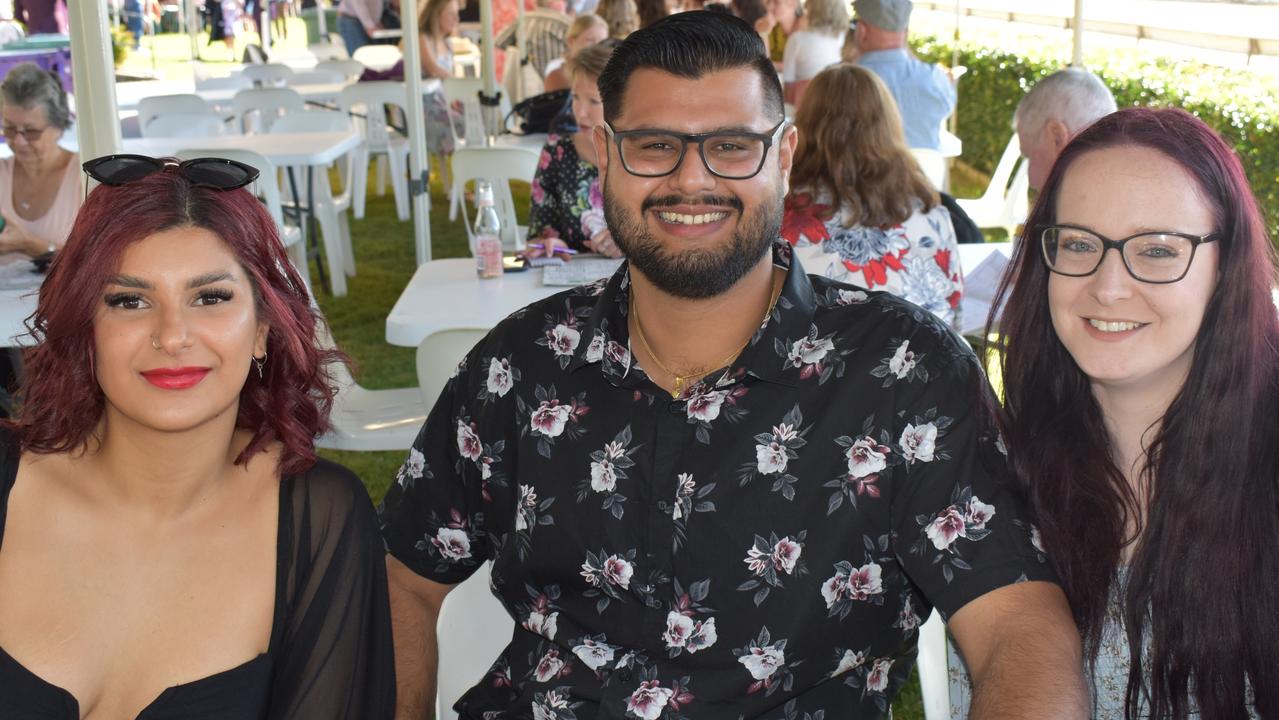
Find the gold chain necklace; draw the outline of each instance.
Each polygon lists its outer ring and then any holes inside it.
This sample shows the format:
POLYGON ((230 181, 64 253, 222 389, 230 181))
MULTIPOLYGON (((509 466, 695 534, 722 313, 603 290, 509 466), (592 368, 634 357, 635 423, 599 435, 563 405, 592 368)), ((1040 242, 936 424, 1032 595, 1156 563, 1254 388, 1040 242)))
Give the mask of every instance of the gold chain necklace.
MULTIPOLYGON (((634 299, 633 289, 630 298, 630 311, 634 319, 636 334, 645 350, 662 371, 674 379, 674 387, 671 393, 672 397, 677 399, 681 397, 686 388, 686 384, 690 379, 699 378, 718 368, 726 367, 739 356, 749 344, 754 336, 754 331, 742 345, 717 364, 709 368, 695 370, 686 374, 678 374, 665 365, 657 356, 649 344, 644 334, 634 299)), ((760 326, 764 324, 772 313, 777 301, 777 284, 775 276, 770 286, 770 303, 760 322, 760 326)))

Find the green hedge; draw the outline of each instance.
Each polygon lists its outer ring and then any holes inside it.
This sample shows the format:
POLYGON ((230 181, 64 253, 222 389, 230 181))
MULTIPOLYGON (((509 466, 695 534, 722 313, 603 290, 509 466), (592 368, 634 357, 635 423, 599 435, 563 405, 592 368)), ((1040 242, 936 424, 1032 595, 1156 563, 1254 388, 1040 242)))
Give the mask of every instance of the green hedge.
MULTIPOLYGON (((1114 94, 1119 106, 1179 106, 1195 114, 1224 136, 1237 149, 1275 239, 1279 237, 1279 115, 1279 81, 1258 73, 1150 57, 1135 50, 1100 49, 1085 55, 1085 64, 1102 78, 1114 94)), ((1016 105, 1034 82, 1062 67, 1061 57, 1068 56, 1068 47, 1033 39, 1010 41, 999 38, 1000 48, 968 40, 958 42, 958 64, 969 68, 959 81, 958 133, 964 143, 963 160, 978 171, 991 173, 1012 133, 1011 121, 1016 105)), ((922 58, 950 66, 956 42, 935 35, 919 34, 911 36, 914 50, 922 58)))

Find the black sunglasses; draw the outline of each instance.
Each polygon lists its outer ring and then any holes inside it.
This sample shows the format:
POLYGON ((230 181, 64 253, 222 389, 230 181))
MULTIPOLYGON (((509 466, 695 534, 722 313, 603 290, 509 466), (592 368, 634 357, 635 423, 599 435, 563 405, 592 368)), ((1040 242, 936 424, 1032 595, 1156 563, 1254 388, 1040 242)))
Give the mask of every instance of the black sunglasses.
POLYGON ((117 186, 138 180, 157 172, 166 171, 176 172, 194 186, 222 190, 231 190, 244 187, 256 180, 259 175, 258 169, 246 164, 223 158, 196 158, 179 162, 174 158, 154 158, 140 155, 120 154, 96 158, 83 163, 82 168, 91 177, 104 185, 117 186))

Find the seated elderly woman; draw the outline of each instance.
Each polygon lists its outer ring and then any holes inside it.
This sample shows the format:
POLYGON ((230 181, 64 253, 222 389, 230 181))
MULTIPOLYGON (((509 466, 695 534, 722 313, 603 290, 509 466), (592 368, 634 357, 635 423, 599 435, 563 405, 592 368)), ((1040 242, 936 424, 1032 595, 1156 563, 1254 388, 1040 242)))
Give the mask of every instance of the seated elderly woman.
POLYGON ((805 4, 807 23, 806 29, 798 30, 791 35, 785 46, 782 63, 782 74, 786 101, 795 105, 800 104, 805 90, 813 77, 823 69, 840 61, 844 36, 849 23, 848 6, 844 0, 807 0, 805 4))
POLYGON ((529 226, 529 245, 542 245, 529 250, 532 255, 550 255, 565 249, 600 253, 612 257, 621 257, 621 251, 614 242, 605 222, 596 153, 592 138, 594 130, 603 125, 603 108, 597 81, 614 49, 614 41, 606 41, 580 50, 567 61, 572 78, 573 113, 579 129, 571 135, 550 134, 543 149, 531 187, 531 208, 529 226))
POLYGON ((953 327, 959 327, 958 309, 962 286, 956 238, 950 215, 906 146, 899 113, 889 91, 874 73, 850 64, 838 64, 815 76, 794 116, 799 138, 791 173, 782 232, 809 271, 871 289, 891 292, 930 311, 953 327))
POLYGON ((0 215, 5 223, 0 236, 0 252, 21 252, 34 257, 55 250, 65 243, 83 197, 83 183, 77 155, 60 147, 57 143, 72 121, 66 93, 57 77, 32 63, 23 63, 13 67, 0 85, 0 92, 3 96, 2 131, 13 157, 0 159, 0 215))
POLYGON ((78 720, 82 717, 383 719, 392 717, 395 684, 383 547, 373 508, 359 479, 339 465, 316 459, 313 439, 326 429, 334 390, 325 368, 341 359, 318 340, 320 321, 263 205, 241 188, 258 175, 252 167, 209 158, 179 163, 135 156, 111 156, 85 164, 100 185, 89 195, 43 285, 30 328, 36 344, 28 350, 20 413, 0 433, 0 717, 78 720))
POLYGON ((594 14, 584 14, 577 17, 570 26, 567 32, 564 57, 552 60, 547 66, 543 92, 551 92, 570 88, 571 82, 566 66, 567 59, 582 49, 606 40, 609 36, 609 25, 601 16, 594 14))

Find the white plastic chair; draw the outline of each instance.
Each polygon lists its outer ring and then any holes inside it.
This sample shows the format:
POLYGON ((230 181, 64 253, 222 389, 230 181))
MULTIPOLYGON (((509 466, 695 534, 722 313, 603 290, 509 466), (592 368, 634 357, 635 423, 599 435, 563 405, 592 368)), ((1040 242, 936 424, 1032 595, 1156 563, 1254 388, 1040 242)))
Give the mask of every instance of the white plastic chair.
POLYGON ((322 62, 330 60, 348 60, 349 56, 342 43, 323 42, 319 42, 308 46, 308 51, 316 58, 318 67, 318 62, 322 62))
POLYGON ((945 624, 937 611, 933 610, 930 616, 919 628, 917 666, 921 687, 922 704, 926 720, 950 720, 949 683, 947 660, 947 642, 945 624))
POLYGON ((980 198, 972 199, 956 199, 960 207, 980 228, 1005 228, 1010 238, 1014 237, 1017 225, 1024 221, 1029 211, 1029 191, 1028 162, 1021 161, 1019 142, 1014 132, 1002 155, 986 189, 980 198))
POLYGON ((388 70, 402 59, 402 52, 396 45, 372 44, 359 47, 351 57, 369 69, 380 71, 388 70))
POLYGON ((522 251, 525 246, 526 228, 517 226, 517 219, 509 184, 513 180, 531 183, 537 168, 539 155, 522 149, 495 147, 468 147, 455 151, 452 162, 453 191, 459 196, 471 251, 475 252, 475 241, 470 217, 463 194, 466 183, 473 180, 483 179, 492 182, 495 204, 502 226, 501 237, 504 250, 510 252, 522 251))
POLYGON ((195 79, 196 92, 206 91, 223 90, 238 90, 249 89, 253 87, 253 81, 242 74, 219 77, 197 78, 195 79))
MULTIPOLYGON (((345 276, 355 276, 355 262, 346 212, 351 206, 353 192, 349 182, 340 194, 333 193, 328 174, 320 167, 310 173, 312 183, 308 197, 314 197, 312 209, 323 239, 331 288, 334 296, 344 296, 347 292, 345 276)), ((332 111, 292 112, 278 119, 272 127, 271 133, 332 132, 350 130, 350 118, 344 113, 332 111)), ((347 154, 342 162, 347 166, 346 177, 351 177, 353 164, 364 157, 360 148, 347 154)))
POLYGON ((256 86, 265 87, 281 86, 294 71, 290 66, 279 63, 266 63, 255 65, 245 65, 240 73, 256 86))
POLYGON ((506 76, 504 82, 516 102, 542 91, 541 81, 544 80, 546 66, 553 59, 563 56, 567 46, 567 33, 572 20, 568 16, 551 10, 541 9, 525 12, 514 27, 515 47, 507 49, 506 76))
POLYGON ((451 707, 463 694, 481 680, 513 637, 515 625, 510 615, 494 595, 490 586, 491 562, 485 562, 470 578, 456 586, 446 597, 442 605, 436 628, 439 657, 448 661, 439 663, 437 674, 437 701, 435 717, 439 720, 454 720, 458 717, 451 707))
MULTIPOLYGON (((420 390, 416 387, 376 390, 366 389, 356 382, 344 364, 329 366, 333 380, 338 388, 330 415, 332 429, 316 441, 318 447, 340 450, 361 451, 408 451, 426 419, 428 408, 422 401, 420 390)), ((318 332, 322 345, 327 348, 335 347, 331 334, 325 325, 318 332)))
POLYGON ((248 189, 262 199, 277 228, 282 244, 307 287, 309 293, 311 290, 306 248, 301 227, 285 223, 276 169, 271 161, 256 151, 244 149, 201 149, 195 146, 177 151, 174 156, 182 160, 206 157, 218 157, 237 161, 259 169, 259 176, 248 189))
POLYGON ((346 76, 342 73, 330 69, 318 70, 296 72, 286 78, 284 82, 286 87, 302 85, 312 85, 342 83, 348 82, 346 76))
POLYGON ((143 138, 163 137, 172 138, 192 138, 216 136, 222 134, 225 126, 223 117, 211 110, 200 113, 171 113, 156 115, 145 125, 140 128, 143 138))
MULTIPOLYGON (((377 190, 379 195, 384 194, 384 173, 388 163, 398 219, 403 222, 410 219, 410 200, 408 183, 409 143, 404 135, 387 126, 385 106, 393 106, 407 118, 407 91, 404 83, 395 81, 358 82, 347 86, 339 94, 338 103, 342 110, 354 116, 363 115, 362 120, 357 117, 357 126, 364 134, 368 155, 378 157, 378 175, 377 190)), ((364 217, 368 170, 367 162, 354 167, 354 175, 351 182, 354 194, 353 212, 357 219, 364 217)))
POLYGON ((289 112, 302 111, 306 108, 304 100, 295 90, 288 88, 253 88, 237 92, 232 100, 232 115, 236 123, 241 125, 241 132, 248 132, 252 129, 262 132, 269 132, 272 125, 281 114, 289 112), (249 123, 248 115, 257 115, 256 123, 249 123))
POLYGON ((366 68, 360 62, 347 58, 345 56, 341 58, 325 59, 318 62, 315 69, 318 71, 328 71, 340 73, 347 81, 357 81, 366 68))
POLYGON ((195 94, 175 94, 145 97, 138 100, 137 107, 137 117, 140 128, 144 130, 153 118, 160 115, 183 113, 205 114, 213 111, 212 106, 200 96, 195 94))
POLYGON ((488 332, 490 328, 470 327, 464 327, 435 331, 422 340, 417 349, 416 362, 418 384, 424 402, 428 407, 434 405, 448 380, 453 374, 458 364, 475 345, 481 341, 488 332))
POLYGON ((947 173, 946 159, 940 151, 928 148, 910 148, 910 152, 925 175, 937 190, 946 191, 947 173))

